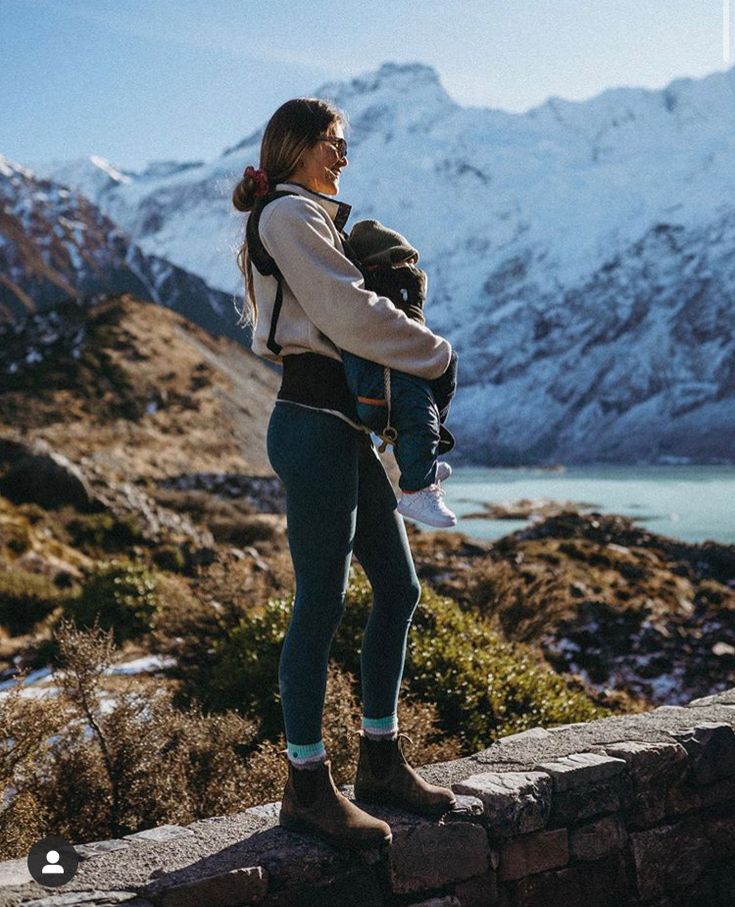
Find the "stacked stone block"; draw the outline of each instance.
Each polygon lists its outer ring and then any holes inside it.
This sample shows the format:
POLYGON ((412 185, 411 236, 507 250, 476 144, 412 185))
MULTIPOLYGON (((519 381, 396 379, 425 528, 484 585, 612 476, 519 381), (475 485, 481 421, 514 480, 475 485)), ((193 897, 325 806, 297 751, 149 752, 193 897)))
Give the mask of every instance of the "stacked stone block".
POLYGON ((735 689, 680 707, 665 707, 646 713, 550 729, 538 728, 500 740, 472 757, 422 768, 426 779, 453 787, 461 808, 436 822, 401 811, 362 805, 391 824, 394 844, 387 854, 338 852, 314 837, 290 833, 277 825, 278 803, 255 807, 237 815, 203 820, 184 828, 165 826, 121 839, 77 846, 83 860, 75 880, 54 893, 33 883, 18 884, 19 861, 0 865, 0 907, 64 907, 126 903, 133 907, 249 907, 383 907, 689 907, 732 907, 735 903, 735 689))

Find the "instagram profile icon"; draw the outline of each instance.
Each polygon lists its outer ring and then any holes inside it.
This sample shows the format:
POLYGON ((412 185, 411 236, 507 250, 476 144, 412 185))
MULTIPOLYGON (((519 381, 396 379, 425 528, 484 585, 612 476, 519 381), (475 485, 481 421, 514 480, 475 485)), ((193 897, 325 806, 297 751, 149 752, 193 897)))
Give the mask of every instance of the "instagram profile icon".
POLYGON ((71 843, 58 836, 47 836, 34 844, 29 853, 27 860, 28 870, 35 881, 47 887, 58 887, 70 881, 76 873, 79 861, 79 856, 71 843))

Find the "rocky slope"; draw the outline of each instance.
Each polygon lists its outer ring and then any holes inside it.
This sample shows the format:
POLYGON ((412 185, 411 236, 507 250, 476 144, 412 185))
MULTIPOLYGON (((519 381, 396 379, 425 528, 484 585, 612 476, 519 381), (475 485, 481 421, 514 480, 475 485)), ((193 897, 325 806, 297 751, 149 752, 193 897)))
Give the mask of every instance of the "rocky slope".
POLYGON ((645 703, 677 705, 697 696, 727 689, 735 683, 735 545, 689 544, 641 529, 628 517, 566 511, 489 543, 477 543, 457 534, 417 533, 412 543, 419 576, 443 594, 451 595, 466 607, 491 617, 509 638, 538 645, 544 656, 557 670, 578 674, 603 694, 619 692, 645 703))
POLYGON ((115 481, 173 478, 203 472, 266 475, 273 474, 266 457, 265 432, 279 382, 278 373, 236 342, 225 337, 214 337, 172 310, 127 295, 103 296, 82 302, 73 300, 0 327, 0 434, 11 430, 27 439, 42 439, 75 462, 87 458, 115 481))
MULTIPOLYGON (((333 99, 349 113, 350 166, 343 177, 343 194, 354 206, 353 219, 371 215, 401 230, 419 247, 431 281, 427 315, 433 327, 450 338, 462 355, 460 386, 450 423, 458 438, 457 459, 492 464, 527 462, 732 462, 735 436, 735 321, 728 305, 735 289, 733 264, 735 147, 730 140, 735 121, 735 69, 697 80, 678 79, 662 90, 611 89, 585 102, 550 100, 525 114, 461 107, 450 99, 430 67, 385 65, 365 77, 320 87, 316 93, 333 99)), ((242 220, 230 207, 230 193, 245 164, 257 162, 260 129, 210 162, 162 163, 141 173, 125 173, 96 157, 46 170, 84 191, 124 226, 148 254, 162 255, 228 293, 241 291, 233 253, 241 238, 242 220)))
POLYGON ((82 298, 100 293, 130 292, 181 313, 213 333, 228 335, 242 342, 248 342, 249 334, 236 326, 237 317, 230 296, 207 285, 202 278, 156 255, 146 253, 93 203, 76 191, 51 180, 38 178, 28 169, 13 163, 0 155, 0 321, 9 322, 33 312, 42 311, 68 298, 82 298))

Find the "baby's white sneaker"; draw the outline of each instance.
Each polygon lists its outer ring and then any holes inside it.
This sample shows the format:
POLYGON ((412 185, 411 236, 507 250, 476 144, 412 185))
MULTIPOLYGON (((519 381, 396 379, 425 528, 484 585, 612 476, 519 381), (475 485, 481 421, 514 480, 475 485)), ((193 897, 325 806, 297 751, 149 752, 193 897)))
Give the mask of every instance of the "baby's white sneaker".
POLYGON ((442 482, 450 478, 452 474, 452 468, 449 463, 440 460, 437 464, 436 482, 442 482))
POLYGON ((442 528, 456 525, 457 521, 456 515, 447 507, 443 499, 445 491, 436 483, 409 494, 404 493, 398 503, 397 510, 404 516, 427 524, 431 526, 442 528))

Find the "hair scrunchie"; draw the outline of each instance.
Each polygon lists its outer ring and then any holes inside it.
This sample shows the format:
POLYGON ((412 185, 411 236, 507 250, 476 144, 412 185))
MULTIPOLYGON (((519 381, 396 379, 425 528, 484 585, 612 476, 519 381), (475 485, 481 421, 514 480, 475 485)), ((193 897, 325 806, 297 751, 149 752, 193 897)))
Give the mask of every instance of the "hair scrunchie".
POLYGON ((256 198, 266 195, 269 190, 269 180, 266 172, 261 169, 257 169, 252 166, 249 166, 244 169, 243 177, 252 179, 255 185, 253 194, 256 198))

